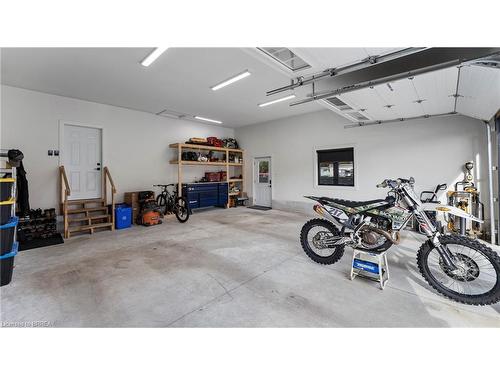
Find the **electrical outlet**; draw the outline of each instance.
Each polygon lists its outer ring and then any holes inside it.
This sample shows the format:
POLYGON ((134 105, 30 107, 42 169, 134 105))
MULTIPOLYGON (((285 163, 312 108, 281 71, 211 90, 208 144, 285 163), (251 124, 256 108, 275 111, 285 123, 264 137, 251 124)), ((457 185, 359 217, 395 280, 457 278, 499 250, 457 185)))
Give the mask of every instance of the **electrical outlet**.
POLYGON ((53 156, 53 150, 48 150, 48 156, 53 156))
POLYGON ((59 150, 54 150, 54 156, 59 156, 59 150))

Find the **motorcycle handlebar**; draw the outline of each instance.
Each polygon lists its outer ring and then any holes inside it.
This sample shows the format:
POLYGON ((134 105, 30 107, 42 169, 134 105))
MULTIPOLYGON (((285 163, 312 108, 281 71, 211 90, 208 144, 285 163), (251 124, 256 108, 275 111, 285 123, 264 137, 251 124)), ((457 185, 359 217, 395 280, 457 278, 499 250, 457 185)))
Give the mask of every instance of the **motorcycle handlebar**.
POLYGON ((399 178, 395 180, 387 179, 386 179, 381 183, 376 185, 377 188, 385 188, 389 186, 389 187, 394 188, 399 186, 404 183, 408 183, 412 185, 413 185, 414 181, 413 177, 410 177, 410 179, 399 178))

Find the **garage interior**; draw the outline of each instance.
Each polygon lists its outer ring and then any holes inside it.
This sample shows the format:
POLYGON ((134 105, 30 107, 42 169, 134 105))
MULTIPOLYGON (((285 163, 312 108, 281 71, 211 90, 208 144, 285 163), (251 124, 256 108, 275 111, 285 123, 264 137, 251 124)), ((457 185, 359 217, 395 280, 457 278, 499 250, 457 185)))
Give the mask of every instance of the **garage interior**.
POLYGON ((310 259, 301 245, 301 231, 306 221, 317 220, 320 209, 308 196, 336 199, 319 201, 319 205, 346 204, 352 209, 386 198, 387 190, 376 185, 385 182, 412 185, 421 202, 437 204, 433 223, 442 233, 487 246, 498 259, 499 250, 500 48, 301 48, 285 47, 227 48, 1 48, 1 152, 3 173, 13 172, 2 177, 14 193, 1 203, 17 219, 1 226, 15 233, 8 252, 2 251, 2 285, 0 290, 2 326, 15 326, 24 322, 40 322, 47 327, 500 327, 500 303, 462 303, 444 297, 423 278, 415 257, 427 238, 417 216, 410 218, 377 268, 386 279, 385 285, 366 277, 350 278, 357 262, 348 243, 340 261, 325 266, 310 259), (481 220, 461 219, 449 206, 481 220), (27 183, 19 185, 25 170, 27 183))

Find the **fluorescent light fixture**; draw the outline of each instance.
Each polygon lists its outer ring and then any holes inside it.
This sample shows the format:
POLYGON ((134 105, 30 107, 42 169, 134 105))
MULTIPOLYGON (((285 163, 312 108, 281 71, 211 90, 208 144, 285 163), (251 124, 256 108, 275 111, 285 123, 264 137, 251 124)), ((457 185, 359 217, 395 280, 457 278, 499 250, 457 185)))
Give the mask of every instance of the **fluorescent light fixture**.
POLYGON ((153 62, 161 56, 168 48, 169 47, 157 47, 141 62, 141 66, 142 65, 146 67, 150 66, 153 62))
POLYGON ((210 119, 199 116, 194 116, 196 120, 197 119, 203 121, 209 122, 213 123, 222 124, 222 122, 217 120, 210 119))
POLYGON ((288 100, 292 99, 296 97, 293 93, 292 95, 287 96, 282 98, 267 102, 260 104, 259 103, 259 107, 263 107, 277 103, 288 100))
POLYGON ((210 88, 214 91, 215 91, 226 86, 231 84, 242 79, 251 75, 251 73, 247 70, 243 72, 224 81, 210 88))

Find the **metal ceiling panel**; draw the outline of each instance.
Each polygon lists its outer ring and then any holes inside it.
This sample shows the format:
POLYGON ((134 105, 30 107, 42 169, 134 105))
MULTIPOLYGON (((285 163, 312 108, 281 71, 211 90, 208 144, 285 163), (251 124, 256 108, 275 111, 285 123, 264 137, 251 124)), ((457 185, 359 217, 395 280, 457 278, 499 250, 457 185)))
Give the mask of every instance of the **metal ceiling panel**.
POLYGON ((487 121, 491 119, 496 112, 500 109, 500 69, 470 65, 472 66, 462 66, 458 91, 461 96, 457 100, 457 111, 465 115, 487 121))
POLYGON ((406 79, 397 81, 388 83, 388 84, 379 85, 375 87, 379 95, 385 98, 386 104, 399 117, 413 117, 423 115, 421 106, 417 103, 418 97, 410 80, 406 79))
POLYGON ((365 114, 373 120, 387 120, 445 113, 453 111, 455 99, 452 95, 456 92, 456 86, 458 71, 457 67, 453 67, 413 77, 410 79, 406 78, 389 83, 390 87, 386 84, 378 85, 371 88, 367 88, 343 94, 339 96, 355 107, 366 109, 365 114))
POLYGON ((422 105, 425 114, 429 115, 450 112, 454 110, 455 99, 452 95, 456 93, 456 86, 458 74, 458 69, 454 67, 449 68, 417 76, 413 80, 413 84, 419 96, 420 100, 423 100, 422 105))
POLYGON ((386 104, 382 98, 374 93, 373 89, 367 88, 358 91, 344 94, 343 93, 340 97, 348 103, 356 107, 357 110, 362 109, 366 110, 363 113, 372 119, 377 119, 386 114, 384 107, 386 104))
POLYGON ((368 88, 348 93, 342 95, 341 98, 345 98, 346 101, 354 105, 359 109, 366 109, 363 113, 373 120, 389 119, 396 117, 400 117, 397 110, 393 107, 386 107, 391 104, 384 95, 380 95, 379 88, 375 87, 373 88, 368 88))

